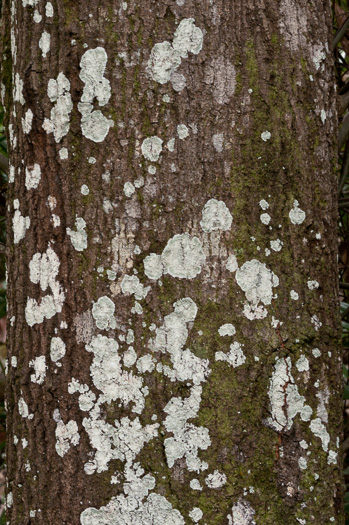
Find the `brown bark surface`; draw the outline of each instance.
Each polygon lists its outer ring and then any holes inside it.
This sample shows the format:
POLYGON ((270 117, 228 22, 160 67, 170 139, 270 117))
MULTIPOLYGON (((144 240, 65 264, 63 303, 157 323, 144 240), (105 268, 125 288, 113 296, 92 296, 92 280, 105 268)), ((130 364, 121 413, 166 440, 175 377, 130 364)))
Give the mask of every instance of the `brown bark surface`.
POLYGON ((179 0, 81 1, 3 0, 2 82, 10 145, 10 180, 8 198, 8 288, 9 318, 7 483, 7 523, 58 525, 171 524, 244 525, 343 524, 341 462, 341 360, 337 281, 335 139, 336 119, 330 38, 330 4, 313 0, 179 0))

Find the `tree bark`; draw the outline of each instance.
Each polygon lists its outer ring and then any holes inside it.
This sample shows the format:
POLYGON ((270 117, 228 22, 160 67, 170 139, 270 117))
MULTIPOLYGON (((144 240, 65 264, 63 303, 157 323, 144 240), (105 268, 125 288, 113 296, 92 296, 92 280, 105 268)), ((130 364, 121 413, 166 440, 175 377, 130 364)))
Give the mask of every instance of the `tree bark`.
POLYGON ((35 523, 48 525, 167 524, 343 524, 341 460, 341 355, 337 279, 336 117, 334 76, 332 71, 330 4, 313 0, 202 0, 64 2, 33 0, 4 0, 2 17, 3 43, 2 81, 10 146, 7 240, 9 334, 8 363, 7 520, 11 525, 35 523))

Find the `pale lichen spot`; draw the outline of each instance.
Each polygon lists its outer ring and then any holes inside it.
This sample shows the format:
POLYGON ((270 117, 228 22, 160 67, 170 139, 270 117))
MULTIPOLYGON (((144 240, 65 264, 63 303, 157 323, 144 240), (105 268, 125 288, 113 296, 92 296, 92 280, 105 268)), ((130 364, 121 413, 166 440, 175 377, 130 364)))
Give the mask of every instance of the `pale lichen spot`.
POLYGON ((33 167, 31 168, 27 167, 26 170, 26 174, 25 183, 27 190, 36 189, 38 186, 40 182, 41 178, 41 168, 39 164, 35 163, 33 167))
POLYGON ((81 191, 80 189, 82 195, 86 196, 88 195, 90 190, 89 189, 87 185, 85 184, 84 183, 81 187, 81 191))
POLYGON ((135 275, 131 276, 125 275, 122 280, 120 285, 121 289, 124 294, 129 294, 134 295, 137 300, 141 300, 145 298, 150 290, 150 287, 146 287, 140 282, 139 278, 135 275))
POLYGON ((108 103, 111 95, 111 88, 109 80, 104 78, 104 74, 108 58, 105 49, 101 47, 86 51, 82 57, 80 63, 80 78, 85 84, 82 96, 81 101, 78 105, 79 112, 81 113, 81 127, 83 135, 87 138, 97 143, 102 142, 108 134, 109 130, 114 124, 113 120, 107 119, 100 110, 94 110, 93 102, 96 97, 101 107, 108 103))
POLYGON ((226 265, 226 269, 231 272, 234 273, 238 268, 238 262, 236 256, 232 254, 232 255, 229 256, 226 265))
POLYGON ((75 221, 76 232, 70 228, 66 229, 67 234, 70 238, 73 246, 74 246, 75 250, 81 252, 87 248, 87 232, 85 231, 86 223, 84 219, 77 217, 75 221))
POLYGON ((228 323, 223 325, 218 329, 219 336, 231 336, 235 335, 236 331, 236 330, 233 324, 228 323))
POLYGON ((283 246, 283 242, 279 239, 274 240, 270 241, 270 246, 272 250, 277 252, 281 251, 281 250, 283 246))
POLYGON ((92 311, 92 315, 96 322, 96 326, 100 329, 107 330, 116 328, 116 321, 114 315, 115 309, 115 305, 111 299, 106 296, 98 298, 98 301, 93 304, 92 311))
POLYGON ((312 348, 312 353, 315 358, 319 358, 321 356, 321 352, 318 348, 314 348, 313 350, 312 348))
POLYGON ((30 218, 22 216, 19 207, 19 202, 16 198, 13 203, 15 212, 12 220, 12 224, 14 236, 14 244, 18 244, 25 237, 26 231, 30 226, 30 218))
POLYGON ((322 422, 320 418, 315 418, 317 419, 312 420, 310 424, 310 428, 313 433, 316 437, 319 437, 322 443, 322 446, 323 450, 327 452, 329 443, 330 441, 330 437, 327 431, 325 426, 322 422))
POLYGON ((254 259, 243 264, 236 272, 236 280, 241 289, 245 292, 246 298, 249 303, 245 304, 244 312, 246 317, 251 320, 264 318, 267 314, 267 310, 263 306, 270 305, 273 295, 273 287, 277 287, 279 284, 279 279, 272 271, 267 268, 265 264, 255 259, 254 259))
POLYGON ((163 140, 156 136, 151 136, 153 137, 147 137, 147 138, 143 140, 141 148, 143 156, 148 160, 152 162, 156 162, 159 158, 162 148, 163 140))
POLYGON ((66 347, 64 341, 59 337, 54 337, 51 339, 50 348, 50 357, 52 361, 56 363, 58 362, 65 356, 66 352, 66 347))
POLYGON ((315 280, 309 280, 307 283, 307 285, 310 290, 314 290, 318 288, 319 288, 319 283, 315 280))
POLYGON ((302 224, 304 221, 306 216, 304 211, 299 208, 299 204, 297 200, 294 200, 293 207, 293 208, 289 213, 289 217, 292 223, 296 225, 302 224))
POLYGON ((44 355, 36 358, 30 361, 29 364, 30 367, 34 368, 34 374, 31 374, 31 380, 33 383, 42 384, 44 381, 46 374, 47 367, 46 362, 46 358, 44 355))
POLYGON ((317 315, 313 315, 311 318, 311 322, 314 326, 315 330, 317 331, 321 328, 322 324, 322 323, 319 319, 317 315))
POLYGON ((209 488, 214 489, 219 488, 223 486, 227 483, 227 478, 225 474, 220 472, 216 469, 213 473, 208 475, 205 479, 206 484, 209 488))
POLYGON ((212 142, 215 149, 218 153, 221 153, 223 150, 224 138, 224 134, 222 133, 216 133, 218 134, 214 134, 212 138, 212 142))
POLYGON ((129 181, 125 183, 124 186, 123 190, 126 197, 130 197, 135 193, 135 189, 134 185, 130 182, 129 181))
POLYGON ((203 44, 203 33, 201 29, 195 25, 195 19, 189 18, 181 21, 175 32, 173 42, 173 47, 179 54, 180 58, 188 58, 188 52, 192 53, 196 55, 201 51, 203 44))
POLYGON ((264 211, 269 208, 269 204, 266 200, 262 199, 259 203, 259 205, 264 211))
POLYGON ((61 160, 65 160, 68 159, 68 149, 64 147, 60 149, 59 154, 61 160))
POLYGON ((179 137, 179 139, 183 140, 189 136, 189 131, 188 127, 184 124, 179 124, 177 127, 177 133, 179 137))
POLYGON ((36 8, 33 15, 33 19, 35 23, 40 23, 42 21, 42 17, 37 9, 36 8))
POLYGON ((260 215, 260 219, 263 224, 268 225, 269 225, 269 224, 271 220, 271 216, 267 213, 264 213, 260 215))
POLYGON ((22 118, 22 125, 24 133, 27 134, 31 131, 32 127, 33 115, 33 113, 31 109, 28 109, 25 114, 24 118, 22 118))
POLYGON ((219 201, 215 199, 210 199, 205 205, 202 212, 202 219, 200 222, 201 227, 204 232, 211 232, 215 230, 219 230, 226 231, 230 229, 232 224, 233 218, 229 210, 226 205, 223 201, 219 201))
POLYGON ((50 43, 51 37, 49 33, 45 31, 44 31, 39 41, 39 46, 42 52, 43 58, 47 58, 46 57, 50 49, 50 43))
POLYGON ((189 516, 194 523, 198 523, 202 518, 203 517, 203 513, 201 509, 197 507, 195 507, 189 512, 189 516))
POLYGON ((295 290, 291 290, 290 293, 290 295, 291 299, 297 301, 299 299, 299 295, 295 290))
POLYGON ((300 469, 304 470, 307 469, 307 462, 306 458, 300 457, 298 461, 298 462, 300 469))
POLYGON ((265 142, 269 140, 270 140, 271 136, 271 133, 268 131, 264 131, 261 135, 262 140, 265 142))
POLYGON ((256 525, 254 518, 255 512, 249 502, 240 498, 237 503, 234 504, 232 508, 232 512, 231 516, 228 516, 228 525, 256 525))
POLYGON ((309 363, 308 359, 304 356, 302 356, 297 360, 296 365, 296 367, 299 372, 302 372, 309 371, 309 363))
POLYGON ((51 2, 47 2, 45 6, 45 11, 46 17, 50 18, 53 17, 54 13, 53 6, 51 2))
POLYGON ((202 491, 202 487, 198 479, 192 479, 190 482, 190 488, 194 490, 202 491))

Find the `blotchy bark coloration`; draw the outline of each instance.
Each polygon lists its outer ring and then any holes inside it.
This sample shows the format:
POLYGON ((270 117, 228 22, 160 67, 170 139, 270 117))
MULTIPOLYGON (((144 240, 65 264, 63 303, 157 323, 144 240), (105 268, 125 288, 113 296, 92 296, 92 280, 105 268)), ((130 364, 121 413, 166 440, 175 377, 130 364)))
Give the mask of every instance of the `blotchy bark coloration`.
POLYGON ((311 0, 176 0, 83 1, 3 0, 2 93, 7 112, 11 162, 8 205, 8 251, 9 351, 8 364, 7 521, 12 525, 34 523, 49 525, 163 524, 274 525, 343 523, 340 449, 341 431, 341 353, 337 308, 335 130, 334 84, 330 44, 330 3, 311 0))

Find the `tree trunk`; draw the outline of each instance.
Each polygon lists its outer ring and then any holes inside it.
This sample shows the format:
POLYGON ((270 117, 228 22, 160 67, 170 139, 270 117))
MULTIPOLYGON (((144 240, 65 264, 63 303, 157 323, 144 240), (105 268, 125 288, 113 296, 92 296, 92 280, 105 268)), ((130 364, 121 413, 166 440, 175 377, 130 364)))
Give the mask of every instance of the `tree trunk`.
POLYGON ((343 524, 340 441, 342 436, 341 403, 341 359, 336 250, 336 119, 334 78, 332 69, 330 4, 313 0, 187 0, 64 2, 29 0, 3 0, 2 82, 10 144, 7 250, 9 327, 8 369, 7 516, 8 524, 157 525, 205 524, 210 525, 343 524))

